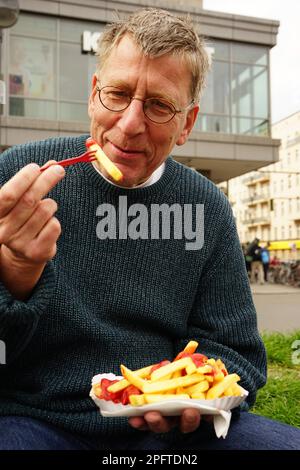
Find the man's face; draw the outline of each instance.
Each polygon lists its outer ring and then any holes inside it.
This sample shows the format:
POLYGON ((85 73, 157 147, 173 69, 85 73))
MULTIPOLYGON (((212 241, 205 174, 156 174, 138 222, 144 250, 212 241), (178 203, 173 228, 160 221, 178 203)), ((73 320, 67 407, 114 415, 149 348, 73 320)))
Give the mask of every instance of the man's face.
MULTIPOLYGON (((183 145, 192 129, 198 112, 198 106, 194 106, 180 113, 176 114, 170 122, 162 124, 151 122, 143 113, 143 102, 134 99, 128 108, 121 112, 113 112, 106 109, 100 102, 96 87, 113 86, 129 91, 130 95, 142 99, 153 97, 164 98, 173 104, 177 110, 187 107, 191 100, 189 92, 190 88, 190 73, 181 59, 170 55, 152 59, 144 56, 135 43, 129 36, 125 36, 111 54, 104 65, 98 78, 93 76, 93 87, 89 102, 89 115, 91 119, 91 136, 102 148, 110 160, 114 162, 124 175, 123 186, 128 187, 133 187, 143 182, 165 161, 175 144, 183 145)), ((111 179, 102 167, 102 172, 107 178, 111 179)))

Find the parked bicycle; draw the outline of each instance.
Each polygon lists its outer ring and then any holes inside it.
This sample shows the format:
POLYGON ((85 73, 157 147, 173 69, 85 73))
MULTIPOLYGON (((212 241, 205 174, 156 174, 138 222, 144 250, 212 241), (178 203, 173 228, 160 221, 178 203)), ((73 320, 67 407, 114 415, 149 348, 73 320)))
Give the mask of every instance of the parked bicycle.
POLYGON ((289 285, 295 287, 300 287, 300 259, 295 261, 291 261, 283 262, 277 265, 269 267, 268 278, 268 282, 272 283, 276 283, 285 285, 289 285))

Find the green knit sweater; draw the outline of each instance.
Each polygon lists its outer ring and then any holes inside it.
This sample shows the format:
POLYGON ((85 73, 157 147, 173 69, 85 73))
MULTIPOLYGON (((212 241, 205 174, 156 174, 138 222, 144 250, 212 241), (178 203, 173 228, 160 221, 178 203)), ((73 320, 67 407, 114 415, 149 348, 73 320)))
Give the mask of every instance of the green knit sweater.
MULTIPOLYGON (((210 357, 221 357, 230 371, 238 373, 242 377, 241 385, 250 391, 248 404, 253 404, 257 388, 265 384, 266 362, 264 348, 257 331, 256 316, 233 216, 228 201, 213 183, 169 157, 163 175, 159 181, 148 187, 128 190, 112 186, 98 174, 91 164, 85 163, 69 167, 63 180, 49 194, 58 204, 57 216, 63 226, 56 256, 47 266, 37 286, 27 302, 16 301, 0 283, 0 340, 6 344, 6 365, 0 365, 0 414, 35 417, 87 436, 112 436, 131 431, 126 419, 101 417, 89 395, 92 377, 98 373, 111 372, 118 374, 121 362, 132 370, 173 357, 192 339, 199 341, 199 351, 210 357), (168 239, 100 239, 96 232, 100 218, 96 208, 105 203, 115 206, 117 215, 121 196, 126 196, 128 207, 137 202, 150 209, 150 204, 193 204, 204 204, 204 244, 200 250, 186 250, 186 239, 168 239)), ((12 177, 20 168, 33 161, 41 165, 50 159, 59 160, 84 153, 86 136, 50 139, 14 147, 3 153, 0 158, 0 185, 12 177)))

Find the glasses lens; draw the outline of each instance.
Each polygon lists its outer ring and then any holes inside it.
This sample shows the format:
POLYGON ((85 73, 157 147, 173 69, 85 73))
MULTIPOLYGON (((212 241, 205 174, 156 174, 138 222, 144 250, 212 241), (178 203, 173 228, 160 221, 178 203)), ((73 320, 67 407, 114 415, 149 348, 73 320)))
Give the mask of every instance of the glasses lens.
POLYGON ((130 103, 131 99, 127 92, 117 88, 113 87, 105 87, 98 91, 100 100, 104 107, 112 111, 121 111, 127 108, 130 103))
POLYGON ((151 121, 159 123, 164 123, 169 121, 173 118, 176 113, 174 106, 170 103, 161 99, 152 98, 145 100, 144 106, 144 110, 145 114, 151 121))

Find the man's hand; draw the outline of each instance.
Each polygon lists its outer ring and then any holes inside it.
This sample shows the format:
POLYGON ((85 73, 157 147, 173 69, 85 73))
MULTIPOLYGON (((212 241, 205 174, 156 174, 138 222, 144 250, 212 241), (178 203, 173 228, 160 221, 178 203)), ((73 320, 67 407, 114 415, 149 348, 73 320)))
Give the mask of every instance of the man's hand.
POLYGON ((129 424, 136 429, 141 430, 146 430, 151 431, 157 433, 165 433, 170 431, 174 427, 178 425, 182 433, 189 433, 195 431, 199 427, 201 418, 199 411, 192 408, 187 408, 189 409, 185 409, 180 417, 163 417, 159 412, 155 411, 151 411, 147 413, 142 417, 133 417, 129 418, 129 424))
POLYGON ((47 262, 54 257, 56 250, 56 243, 61 231, 60 222, 53 216, 57 209, 57 203, 51 199, 43 199, 48 192, 62 179, 65 173, 63 168, 58 165, 53 165, 42 173, 38 164, 29 164, 20 171, 0 189, 0 242, 1 246, 0 259, 0 278, 6 287, 16 298, 21 300, 27 298, 38 281, 47 262))

